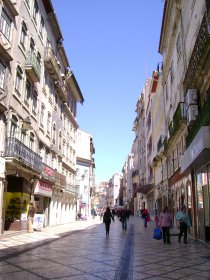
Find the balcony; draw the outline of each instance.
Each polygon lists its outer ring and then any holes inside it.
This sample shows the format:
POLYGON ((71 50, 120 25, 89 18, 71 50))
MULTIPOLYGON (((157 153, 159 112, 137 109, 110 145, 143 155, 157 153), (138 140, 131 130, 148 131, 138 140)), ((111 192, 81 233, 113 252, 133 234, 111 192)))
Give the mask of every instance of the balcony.
POLYGON ((76 187, 76 186, 73 185, 69 183, 67 183, 66 186, 65 191, 69 191, 68 192, 76 197, 78 196, 78 191, 76 187))
POLYGON ((6 139, 5 154, 6 161, 10 161, 9 160, 14 158, 18 161, 26 165, 27 166, 37 170, 41 172, 43 168, 42 162, 42 158, 37 154, 30 149, 17 139, 13 137, 9 137, 6 139))
POLYGON ((45 49, 44 62, 45 66, 49 72, 53 81, 60 81, 60 70, 58 65, 57 62, 56 58, 51 47, 46 47, 45 49))
POLYGON ((38 61, 37 58, 33 52, 27 52, 25 67, 25 70, 26 72, 33 82, 39 82, 40 80, 41 70, 41 66, 38 61))
POLYGON ((11 15, 15 17, 16 16, 18 15, 17 6, 17 1, 11 0, 7 0, 6 3, 7 6, 10 11, 11 15))
POLYGON ((173 117, 173 123, 174 133, 181 128, 182 124, 186 124, 186 115, 185 104, 184 102, 180 102, 177 107, 173 117))
POLYGON ((209 11, 207 11, 207 15, 205 13, 197 36, 197 37, 191 57, 184 81, 184 91, 187 91, 187 89, 192 88, 196 88, 196 81, 194 77, 199 77, 199 75, 202 81, 202 79, 203 75, 200 75, 201 70, 203 71, 203 67, 201 67, 205 64, 208 65, 207 61, 210 48, 210 39, 209 32, 208 27, 209 29, 209 24, 207 18, 208 15, 209 18, 209 11))
POLYGON ((66 91, 65 86, 62 80, 58 81, 55 81, 55 87, 56 91, 62 102, 67 102, 67 95, 66 91))
POLYGON ((0 32, 0 55, 1 55, 5 58, 6 62, 7 60, 8 62, 13 60, 13 58, 11 54, 11 44, 9 40, 0 32))
POLYGON ((208 92, 207 95, 207 99, 203 106, 199 112, 199 113, 193 125, 189 131, 188 130, 188 134, 186 138, 186 147, 188 148, 199 131, 202 126, 209 126, 210 124, 210 92, 208 92))
POLYGON ((55 184, 60 187, 65 189, 66 187, 66 176, 56 171, 55 172, 54 174, 55 184))

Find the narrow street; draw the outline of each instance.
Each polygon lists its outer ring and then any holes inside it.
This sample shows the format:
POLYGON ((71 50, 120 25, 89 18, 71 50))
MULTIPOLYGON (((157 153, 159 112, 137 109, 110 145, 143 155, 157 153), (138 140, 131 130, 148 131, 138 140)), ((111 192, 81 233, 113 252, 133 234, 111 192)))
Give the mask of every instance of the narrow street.
POLYGON ((109 237, 105 236, 104 224, 97 218, 90 221, 79 221, 71 224, 49 228, 41 232, 28 233, 24 232, 6 235, 0 238, 0 279, 4 280, 21 279, 31 280, 42 279, 51 279, 94 280, 99 279, 103 280, 150 279, 156 280, 165 279, 180 279, 189 280, 210 279, 210 252, 208 247, 201 243, 188 239, 188 244, 178 243, 176 236, 171 237, 171 245, 164 245, 162 241, 152 239, 154 223, 150 222, 148 228, 144 228, 142 219, 138 217, 131 217, 128 222, 128 228, 127 232, 123 232, 121 228, 121 224, 116 217, 112 223, 109 237))

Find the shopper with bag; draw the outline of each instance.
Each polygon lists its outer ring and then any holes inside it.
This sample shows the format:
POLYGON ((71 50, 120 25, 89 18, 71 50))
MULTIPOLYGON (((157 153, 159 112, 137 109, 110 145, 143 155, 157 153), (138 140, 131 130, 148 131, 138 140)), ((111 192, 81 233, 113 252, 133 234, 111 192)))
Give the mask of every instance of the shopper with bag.
POLYGON ((164 244, 170 244, 170 228, 172 221, 172 216, 169 210, 168 206, 165 206, 162 213, 160 215, 160 220, 159 225, 162 229, 163 236, 163 240, 164 244))

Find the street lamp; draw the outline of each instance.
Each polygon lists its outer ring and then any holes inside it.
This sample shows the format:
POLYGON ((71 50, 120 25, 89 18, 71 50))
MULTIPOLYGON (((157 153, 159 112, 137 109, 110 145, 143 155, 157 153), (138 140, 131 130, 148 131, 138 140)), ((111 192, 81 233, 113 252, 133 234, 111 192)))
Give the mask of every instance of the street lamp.
POLYGON ((30 117, 26 117, 23 121, 22 125, 22 129, 25 130, 29 130, 31 126, 31 121, 30 117))

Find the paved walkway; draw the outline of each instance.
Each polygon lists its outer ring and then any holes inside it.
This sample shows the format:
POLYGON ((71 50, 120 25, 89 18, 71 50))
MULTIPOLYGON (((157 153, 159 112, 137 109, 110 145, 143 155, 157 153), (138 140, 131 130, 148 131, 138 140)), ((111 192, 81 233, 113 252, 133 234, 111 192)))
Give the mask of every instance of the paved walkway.
POLYGON ((121 228, 121 223, 117 220, 111 224, 110 236, 108 238, 105 234, 104 224, 98 219, 87 221, 79 221, 67 225, 57 226, 45 229, 41 232, 37 232, 31 233, 23 232, 1 236, 0 241, 0 280, 20 279, 33 280, 41 279, 86 280, 129 280, 150 279, 154 280, 165 279, 201 280, 210 279, 210 252, 208 247, 201 243, 192 240, 188 240, 188 244, 178 243, 176 237, 171 237, 171 245, 164 245, 162 241, 152 239, 154 223, 150 222, 148 228, 144 228, 142 219, 138 217, 131 217, 128 222, 128 230, 124 233, 121 228))

